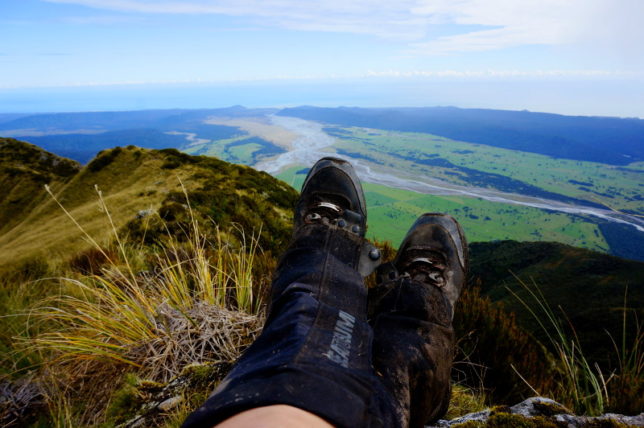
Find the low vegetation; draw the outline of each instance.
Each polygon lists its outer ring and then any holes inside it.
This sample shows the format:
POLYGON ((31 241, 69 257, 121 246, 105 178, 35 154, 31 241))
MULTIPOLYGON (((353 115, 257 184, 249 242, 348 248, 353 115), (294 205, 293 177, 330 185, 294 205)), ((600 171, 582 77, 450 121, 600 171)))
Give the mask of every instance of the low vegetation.
MULTIPOLYGON (((50 183, 50 194, 26 224, 37 229, 40 221, 60 231, 41 241, 47 251, 74 235, 74 244, 60 250, 55 258, 45 258, 34 243, 15 264, 5 263, 0 283, 0 389, 4 397, 0 407, 0 424, 11 426, 114 426, 131 421, 158 426, 175 427, 210 393, 262 327, 268 285, 279 254, 289 239, 290 211, 297 195, 285 184, 248 168, 168 150, 158 152, 127 148, 100 154, 92 171, 89 166, 65 180, 50 183), (147 185, 163 176, 166 187, 171 173, 176 173, 172 188, 147 185), (101 178, 113 180, 99 192, 92 182, 101 178), (147 208, 136 207, 128 198, 152 202, 147 208), (127 176, 143 181, 141 186, 129 187, 127 176)), ((457 416, 497 403, 512 403, 538 392, 561 401, 579 411, 597 412, 600 408, 587 405, 584 390, 579 389, 577 402, 562 389, 562 375, 568 363, 557 352, 557 346, 567 347, 569 336, 555 335, 552 343, 539 343, 505 307, 483 294, 487 284, 474 279, 460 300, 455 321, 459 348, 454 371, 453 400, 449 416, 457 416)), ((600 378, 605 408, 629 413, 641 409, 643 356, 641 328, 637 324, 637 334, 615 338, 614 366, 601 366, 600 378)), ((7 261, 20 237, 0 235, 0 251, 7 261)), ((474 256, 488 265, 502 264, 493 251, 474 256)), ((387 243, 380 243, 387 258, 393 257, 394 249, 387 243)), ((625 325, 632 311, 619 311, 625 325)), ((596 373, 593 359, 586 359, 592 373, 596 373)), ((574 372, 579 381, 588 373, 574 372)), ((539 303, 528 304, 536 311, 539 303)))

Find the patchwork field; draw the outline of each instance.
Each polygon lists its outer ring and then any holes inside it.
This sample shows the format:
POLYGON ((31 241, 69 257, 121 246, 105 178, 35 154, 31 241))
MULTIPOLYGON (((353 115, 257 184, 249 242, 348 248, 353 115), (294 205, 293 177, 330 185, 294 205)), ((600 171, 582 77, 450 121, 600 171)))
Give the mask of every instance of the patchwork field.
POLYGON ((499 190, 563 200, 571 198, 607 206, 615 209, 644 215, 644 199, 642 195, 644 187, 644 162, 633 163, 627 166, 617 166, 592 162, 555 158, 543 155, 457 141, 429 134, 377 130, 373 129, 332 127, 325 130, 337 138, 336 149, 355 157, 362 157, 373 162, 387 164, 392 167, 440 179, 457 184, 495 188, 499 190))
MULTIPOLYGON (((641 250, 644 234, 629 225, 612 222, 596 216, 518 205, 479 196, 484 192, 496 192, 515 201, 543 202, 544 206, 551 207, 553 203, 565 204, 582 209, 616 210, 622 213, 640 216, 644 214, 643 180, 644 162, 635 162, 625 166, 553 157, 541 154, 465 142, 425 133, 393 131, 368 128, 326 125, 323 132, 334 137, 333 144, 315 152, 321 156, 335 153, 358 162, 373 174, 390 174, 401 180, 412 180, 439 186, 450 185, 466 191, 472 188, 472 196, 439 196, 366 181, 364 186, 369 207, 370 237, 398 243, 417 216, 424 212, 445 212, 454 215, 463 225, 471 242, 509 239, 523 241, 553 241, 633 258, 642 258, 641 250)), ((266 166, 281 153, 270 153, 271 146, 277 151, 287 147, 283 140, 281 148, 261 138, 267 131, 245 125, 243 129, 247 134, 231 139, 214 141, 185 149, 190 153, 213 155, 229 161, 254 165, 261 158, 266 166)), ((287 169, 283 169, 276 175, 298 190, 310 163, 301 161, 295 156, 287 169)), ((217 125, 230 126, 234 123, 222 120, 217 125)))

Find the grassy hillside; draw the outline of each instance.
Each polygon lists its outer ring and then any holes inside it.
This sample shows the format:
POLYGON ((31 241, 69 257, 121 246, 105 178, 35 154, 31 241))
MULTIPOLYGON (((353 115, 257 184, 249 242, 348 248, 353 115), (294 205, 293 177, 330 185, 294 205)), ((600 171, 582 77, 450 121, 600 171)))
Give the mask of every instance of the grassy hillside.
POLYGON ((68 182, 80 169, 80 165, 73 161, 56 156, 43 150, 38 147, 12 139, 0 138, 0 201, 0 233, 6 231, 24 219, 35 206, 42 201, 43 191, 43 186, 47 184, 54 188, 68 182))
MULTIPOLYGON (((178 427, 187 413, 203 401, 262 327, 265 297, 277 257, 289 240, 292 210, 298 194, 287 184, 256 170, 207 157, 186 155, 175 150, 149 150, 131 147, 103 151, 84 168, 24 143, 11 140, 12 150, 5 148, 7 164, 42 158, 50 160, 30 167, 49 178, 51 191, 79 225, 74 224, 52 197, 35 185, 29 188, 35 202, 16 207, 25 220, 0 233, 0 386, 4 399, 0 404, 0 426, 118 426, 140 415, 142 426, 178 427), (149 404, 180 396, 178 406, 162 409, 149 404), (51 170, 54 165, 70 165, 68 173, 51 170), (89 244, 79 226, 101 245, 89 244), (102 190, 102 200, 96 192, 95 184, 102 190)), ((520 376, 543 393, 553 396, 580 411, 606 409, 575 400, 560 361, 537 343, 519 324, 534 328, 519 314, 518 321, 490 298, 504 301, 506 309, 513 304, 501 290, 511 268, 523 275, 547 270, 557 285, 544 287, 545 298, 570 306, 575 321, 589 308, 597 312, 615 310, 622 282, 641 279, 642 265, 579 249, 534 243, 499 243, 491 247, 472 244, 472 283, 463 294, 455 320, 459 349, 453 379, 476 390, 477 403, 514 402, 533 393, 520 376), (589 296, 586 300, 576 297, 580 288, 589 296)), ((612 410, 637 409, 643 383, 638 371, 632 379, 618 373, 610 385, 612 410)), ((377 207, 377 197, 384 198, 386 191, 368 187, 368 205, 377 207)), ((641 283, 628 299, 634 307, 642 308, 641 283)), ((595 327, 582 323, 579 328, 588 338, 596 337, 595 327)), ((454 417, 473 408, 452 409, 454 417)), ((289 178, 299 180, 303 174, 294 174, 289 178)), ((455 394, 463 394, 461 385, 455 394)))
MULTIPOLYGON (((101 211, 96 186, 100 189, 106 204, 112 211, 113 222, 118 229, 131 222, 128 230, 134 235, 141 232, 142 227, 153 227, 155 223, 141 217, 140 213, 158 213, 180 225, 185 209, 186 199, 181 186, 182 182, 197 212, 214 219, 223 227, 235 222, 250 230, 262 228, 262 243, 270 250, 282 247, 289 236, 285 230, 290 222, 290 210, 296 194, 293 189, 265 174, 243 166, 232 165, 212 158, 188 156, 172 149, 159 151, 142 149, 132 146, 104 151, 85 167, 80 169, 77 163, 47 153, 29 144, 11 140, 11 147, 5 145, 7 151, 12 150, 13 155, 1 157, 0 171, 4 171, 2 180, 9 180, 14 176, 13 193, 2 199, 2 214, 16 226, 4 228, 0 240, 0 268, 19 265, 32 259, 43 258, 53 264, 88 246, 84 235, 45 191, 43 185, 48 183, 59 201, 85 230, 100 243, 112 239, 108 218, 101 211), (51 161, 44 161, 42 172, 15 174, 16 158, 40 156, 51 161), (50 164, 54 164, 66 174, 61 177, 48 170, 50 164)), ((153 230, 149 230, 146 240, 153 241, 153 230)))

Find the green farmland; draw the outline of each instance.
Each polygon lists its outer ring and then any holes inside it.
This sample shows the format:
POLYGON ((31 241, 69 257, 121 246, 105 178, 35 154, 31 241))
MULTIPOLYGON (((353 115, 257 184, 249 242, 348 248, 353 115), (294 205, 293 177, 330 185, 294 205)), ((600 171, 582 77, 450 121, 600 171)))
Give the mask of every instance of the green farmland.
POLYGON ((618 210, 644 214, 643 181, 644 163, 640 162, 623 167, 598 163, 554 158, 549 156, 451 140, 431 134, 399 132, 360 128, 334 128, 327 130, 337 138, 336 149, 378 163, 423 175, 437 178, 460 185, 475 185, 479 187, 493 187, 499 190, 521 193, 522 184, 555 194, 605 205, 618 210))
MULTIPOLYGON (((418 216, 425 212, 441 212, 450 214, 457 218, 462 225, 470 242, 509 239, 523 241, 556 241, 579 247, 584 247, 606 252, 608 246, 597 225, 579 217, 566 214, 549 212, 535 208, 496 203, 474 198, 447 196, 435 196, 368 183, 363 183, 368 209, 368 236, 375 239, 391 241, 395 246, 401 241, 408 229, 418 216)), ((305 176, 303 167, 293 167, 277 176, 299 190, 305 176)))

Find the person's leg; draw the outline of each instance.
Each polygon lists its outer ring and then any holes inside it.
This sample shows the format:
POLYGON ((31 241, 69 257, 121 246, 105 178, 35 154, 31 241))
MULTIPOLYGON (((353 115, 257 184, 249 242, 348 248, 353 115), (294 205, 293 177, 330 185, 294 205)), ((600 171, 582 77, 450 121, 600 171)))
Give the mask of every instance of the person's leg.
POLYGON ((359 267, 378 253, 365 250, 366 209, 361 187, 350 164, 337 159, 322 159, 308 173, 295 214, 295 230, 291 244, 280 262, 272 285, 269 315, 262 333, 202 407, 189 416, 183 427, 209 427, 254 408, 256 416, 258 409, 274 405, 288 405, 313 414, 334 425, 348 427, 397 426, 393 416, 393 400, 373 371, 371 360, 372 330, 367 321, 367 293, 359 267))
POLYGON ((467 266, 467 245, 461 228, 452 217, 441 214, 425 214, 419 218, 410 230, 400 247, 395 261, 381 266, 378 271, 378 285, 369 291, 369 312, 375 338, 373 354, 375 368, 382 376, 387 387, 395 397, 397 416, 402 426, 420 427, 441 417, 446 412, 450 397, 450 375, 454 345, 452 322, 454 305, 465 283, 467 266))
POLYGON ((231 417, 216 426, 216 428, 300 428, 304 427, 309 428, 334 428, 329 422, 314 414, 295 407, 284 405, 270 405, 272 406, 261 407, 248 410, 231 417))

